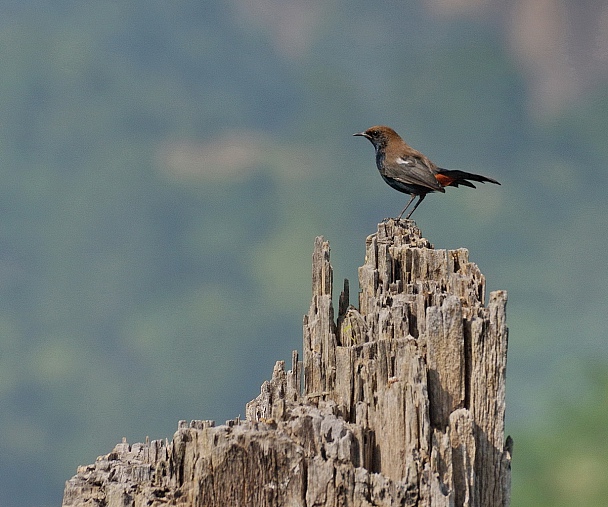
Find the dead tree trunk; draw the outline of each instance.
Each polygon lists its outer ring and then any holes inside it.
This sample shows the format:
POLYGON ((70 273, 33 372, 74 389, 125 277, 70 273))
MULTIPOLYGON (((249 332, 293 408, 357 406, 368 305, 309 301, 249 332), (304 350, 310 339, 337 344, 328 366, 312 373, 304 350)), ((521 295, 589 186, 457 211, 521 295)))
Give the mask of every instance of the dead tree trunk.
POLYGON ((247 421, 234 420, 217 427, 210 421, 181 422, 172 442, 154 441, 141 444, 118 444, 111 453, 82 468, 66 484, 63 506, 219 506, 410 506, 427 507, 444 506, 503 507, 509 504, 511 441, 504 439, 505 379, 507 349, 506 292, 493 292, 485 307, 485 279, 475 264, 469 262, 467 250, 434 250, 412 221, 380 223, 377 232, 366 239, 366 262, 359 270, 359 309, 349 306, 348 281, 343 288, 335 321, 332 297, 333 276, 329 258, 329 244, 320 237, 315 240, 313 259, 313 294, 310 310, 304 318, 303 364, 294 351, 292 369, 286 373, 283 362, 276 364, 271 380, 263 384, 260 395, 246 406, 247 421))

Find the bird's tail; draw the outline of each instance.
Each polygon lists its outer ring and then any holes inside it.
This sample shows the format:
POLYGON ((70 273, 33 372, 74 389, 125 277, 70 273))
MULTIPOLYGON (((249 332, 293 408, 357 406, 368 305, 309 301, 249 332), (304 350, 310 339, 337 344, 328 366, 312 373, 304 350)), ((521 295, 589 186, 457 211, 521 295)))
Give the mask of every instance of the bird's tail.
POLYGON ((476 188, 474 184, 469 181, 469 180, 483 183, 488 182, 500 185, 498 181, 488 177, 476 174, 458 170, 450 170, 439 168, 435 177, 442 186, 452 186, 457 187, 461 185, 473 188, 476 188))

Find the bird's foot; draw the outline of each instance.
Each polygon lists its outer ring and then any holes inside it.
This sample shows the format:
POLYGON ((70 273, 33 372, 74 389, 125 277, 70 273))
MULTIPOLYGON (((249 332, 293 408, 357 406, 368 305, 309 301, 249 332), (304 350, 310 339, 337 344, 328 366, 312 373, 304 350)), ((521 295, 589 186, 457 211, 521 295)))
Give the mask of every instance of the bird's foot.
POLYGON ((407 227, 409 225, 407 224, 413 223, 413 220, 406 218, 398 217, 399 218, 394 218, 390 219, 392 220, 398 225, 403 227, 407 227))

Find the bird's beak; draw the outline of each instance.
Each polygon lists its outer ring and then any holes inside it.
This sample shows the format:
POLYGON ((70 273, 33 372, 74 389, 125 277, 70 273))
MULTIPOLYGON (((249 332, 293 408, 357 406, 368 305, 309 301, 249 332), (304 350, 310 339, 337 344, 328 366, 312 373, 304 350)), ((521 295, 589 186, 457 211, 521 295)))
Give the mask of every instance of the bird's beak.
POLYGON ((365 137, 369 139, 369 135, 365 132, 361 132, 357 133, 354 133, 353 136, 360 136, 365 137))

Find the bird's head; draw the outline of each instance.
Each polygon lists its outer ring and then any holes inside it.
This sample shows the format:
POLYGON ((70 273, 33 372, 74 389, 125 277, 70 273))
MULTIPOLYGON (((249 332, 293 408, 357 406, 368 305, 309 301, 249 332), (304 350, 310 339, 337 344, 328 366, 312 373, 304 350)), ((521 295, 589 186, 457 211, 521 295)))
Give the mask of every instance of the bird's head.
POLYGON ((386 147, 387 143, 392 139, 400 139, 399 135, 391 128, 386 126, 374 126, 369 128, 363 132, 352 134, 355 136, 361 136, 367 138, 374 146, 377 150, 386 147))

